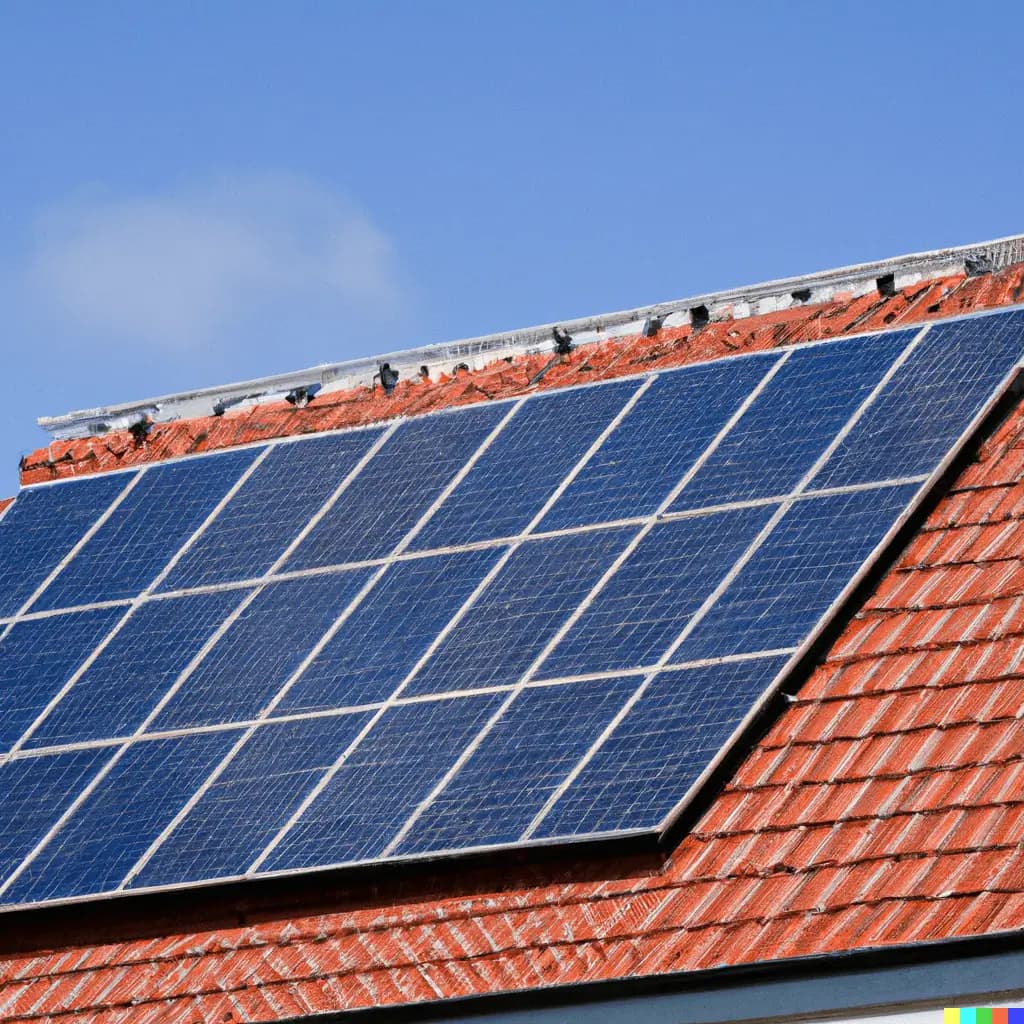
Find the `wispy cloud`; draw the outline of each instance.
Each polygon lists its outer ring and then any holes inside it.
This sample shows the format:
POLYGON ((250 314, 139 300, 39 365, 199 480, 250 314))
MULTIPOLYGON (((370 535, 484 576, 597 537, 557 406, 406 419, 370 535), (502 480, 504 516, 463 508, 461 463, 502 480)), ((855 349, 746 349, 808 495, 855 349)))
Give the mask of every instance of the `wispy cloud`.
POLYGON ((338 193, 308 180, 279 176, 221 179, 201 186, 155 195, 120 198, 84 198, 50 208, 37 222, 28 274, 29 293, 73 330, 80 330, 109 350, 140 345, 171 355, 239 344, 239 328, 249 323, 295 322, 295 310, 312 311, 318 322, 339 330, 380 317, 393 323, 401 319, 407 301, 390 239, 368 217, 338 193))

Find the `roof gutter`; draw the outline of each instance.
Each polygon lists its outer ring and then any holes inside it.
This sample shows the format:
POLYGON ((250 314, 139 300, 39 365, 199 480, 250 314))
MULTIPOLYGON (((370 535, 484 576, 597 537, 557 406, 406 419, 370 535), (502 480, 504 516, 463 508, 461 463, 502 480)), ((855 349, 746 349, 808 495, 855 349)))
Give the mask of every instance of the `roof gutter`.
MULTIPOLYGON (((286 398, 302 402, 307 395, 370 386, 385 361, 405 379, 413 378, 425 367, 429 376, 450 372, 461 363, 474 370, 498 359, 551 351, 555 324, 543 325, 410 349, 374 357, 357 359, 226 385, 40 418, 37 423, 57 440, 96 436, 144 421, 160 422, 204 416, 286 398)), ((876 290, 899 289, 925 279, 955 273, 979 274, 996 271, 1024 260, 1024 234, 987 242, 908 255, 730 290, 709 293, 633 309, 559 322, 577 347, 640 333, 646 320, 656 318, 668 327, 771 313, 793 306, 827 302, 840 292, 856 296, 876 290)))
POLYGON ((963 1005, 993 1005, 1020 996, 1024 985, 1024 932, 1012 931, 959 939, 916 943, 710 969, 549 987, 396 1006, 370 1008, 297 1017, 277 1024, 398 1024, 402 1022, 457 1022, 484 1020, 498 1024, 618 1024, 625 1020, 633 1024, 719 1024, 723 1021, 776 1021, 828 1016, 864 1016, 894 1010, 963 1005))

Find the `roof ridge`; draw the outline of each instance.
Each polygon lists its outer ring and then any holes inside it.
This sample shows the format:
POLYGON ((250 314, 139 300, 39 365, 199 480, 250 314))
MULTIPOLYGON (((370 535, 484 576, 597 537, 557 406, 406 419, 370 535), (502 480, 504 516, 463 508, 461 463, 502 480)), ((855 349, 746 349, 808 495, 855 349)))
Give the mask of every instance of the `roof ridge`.
POLYGON ((425 367, 429 372, 462 364, 473 370, 501 358, 538 354, 549 349, 556 326, 568 331, 575 347, 642 333, 646 322, 657 319, 659 326, 678 327, 781 311, 790 307, 823 303, 844 292, 855 298, 877 289, 884 296, 941 273, 963 272, 970 276, 997 271, 1024 260, 1024 234, 978 243, 914 253, 643 306, 476 337, 433 344, 222 385, 39 418, 37 422, 57 440, 71 440, 128 428, 137 423, 192 418, 287 398, 302 403, 310 394, 370 386, 384 363, 408 379, 425 367))

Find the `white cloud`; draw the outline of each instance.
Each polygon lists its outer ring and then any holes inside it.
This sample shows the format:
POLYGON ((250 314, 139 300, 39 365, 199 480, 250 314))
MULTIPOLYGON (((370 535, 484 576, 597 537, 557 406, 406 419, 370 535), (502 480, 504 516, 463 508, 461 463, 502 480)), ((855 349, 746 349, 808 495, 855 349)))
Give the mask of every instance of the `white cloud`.
POLYGON ((217 180, 204 186, 153 196, 117 199, 81 199, 49 209, 37 224, 29 272, 29 293, 71 328, 112 349, 139 344, 171 354, 239 344, 239 328, 258 321, 264 326, 278 314, 287 322, 287 312, 307 308, 334 330, 379 316, 394 322, 401 318, 406 301, 391 242, 363 213, 333 191, 303 179, 269 176, 217 180))

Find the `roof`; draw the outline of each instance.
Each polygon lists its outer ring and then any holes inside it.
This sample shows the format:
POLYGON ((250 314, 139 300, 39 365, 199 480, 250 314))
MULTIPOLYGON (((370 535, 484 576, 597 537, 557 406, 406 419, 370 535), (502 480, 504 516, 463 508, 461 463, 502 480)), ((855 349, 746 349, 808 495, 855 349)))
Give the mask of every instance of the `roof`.
MULTIPOLYGON (((617 978, 999 932, 1024 927, 1022 688, 1024 658, 1024 403, 1017 403, 997 426, 823 657, 820 664, 681 842, 659 863, 618 855, 511 868, 506 864, 353 884, 304 903, 260 910, 219 906, 198 917, 122 924, 103 942, 101 922, 83 921, 62 940, 7 936, 9 953, 0 963, 0 1011, 10 1020, 94 1019, 103 1021, 270 1020, 330 1009, 411 1002, 604 978, 617 978)), ((1015 265, 995 274, 942 276, 887 296, 876 293, 744 319, 592 346, 555 365, 539 384, 545 387, 758 348, 1010 304, 1021 297, 1024 266, 1015 265)), ((429 385, 407 384, 391 401, 360 388, 331 405, 257 407, 243 414, 154 426, 144 445, 109 448, 113 434, 50 453, 51 465, 25 464, 43 479, 291 432, 355 422, 518 392, 551 356, 526 357, 429 385)))

